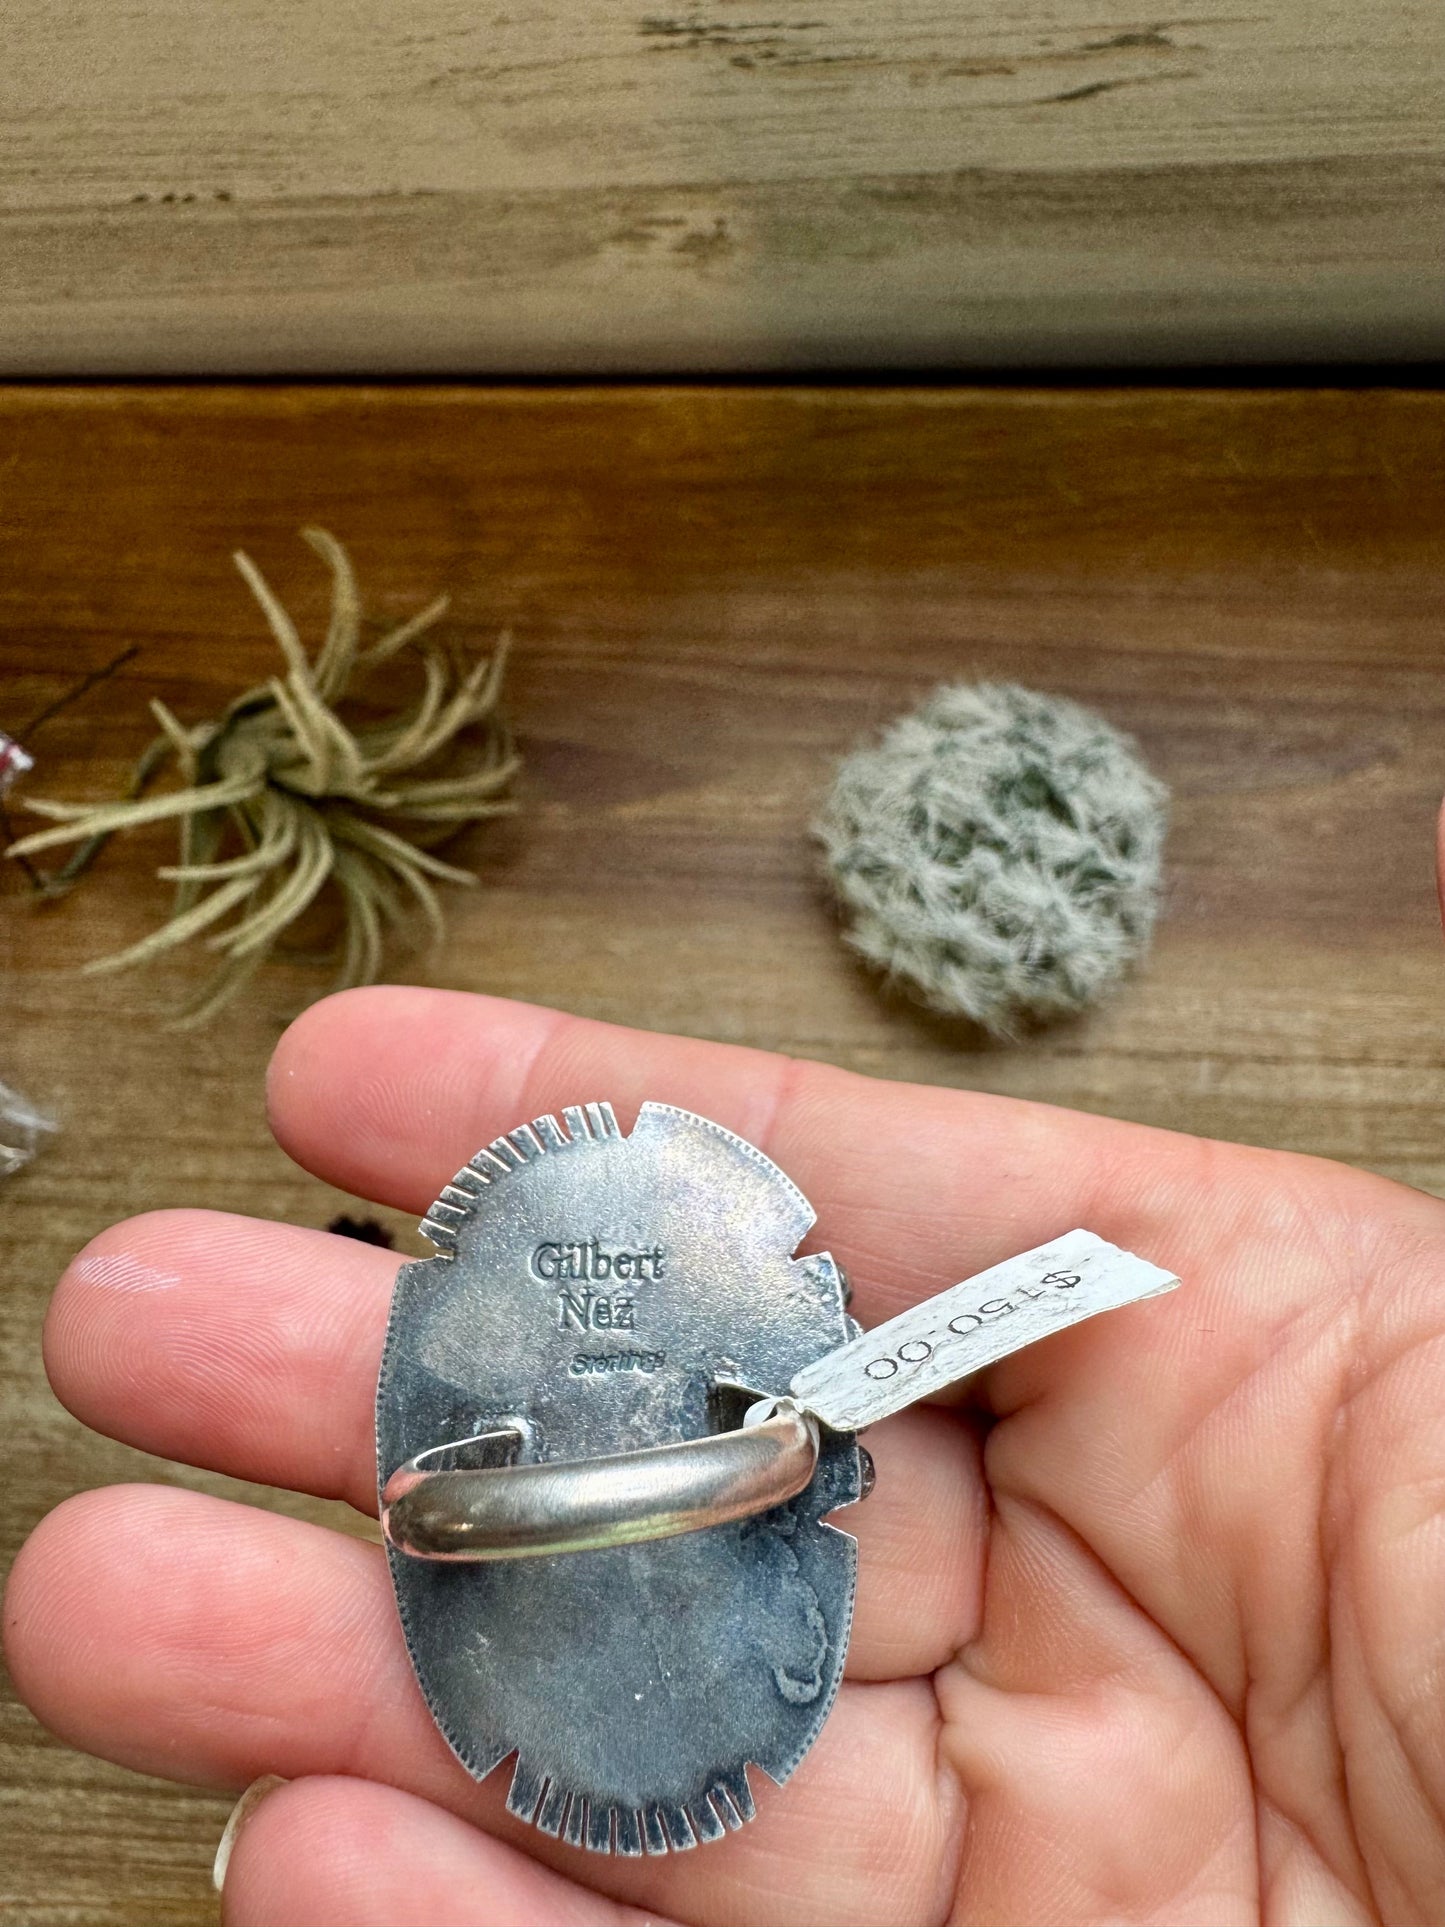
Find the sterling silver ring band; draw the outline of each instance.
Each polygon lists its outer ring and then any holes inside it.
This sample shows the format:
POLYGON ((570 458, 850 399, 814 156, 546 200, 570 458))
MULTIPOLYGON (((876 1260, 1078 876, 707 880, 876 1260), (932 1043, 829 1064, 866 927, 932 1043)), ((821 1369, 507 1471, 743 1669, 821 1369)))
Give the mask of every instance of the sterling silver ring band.
POLYGON ((405 1462, 389 1479, 382 1494, 381 1524, 389 1545, 414 1558, 455 1563, 506 1560, 612 1547, 685 1534, 768 1510, 804 1490, 813 1476, 820 1450, 816 1423, 785 1398, 760 1405, 758 1421, 734 1430, 683 1442, 579 1461, 457 1468, 458 1457, 501 1458, 520 1444, 521 1430, 505 1429, 428 1450, 405 1462))

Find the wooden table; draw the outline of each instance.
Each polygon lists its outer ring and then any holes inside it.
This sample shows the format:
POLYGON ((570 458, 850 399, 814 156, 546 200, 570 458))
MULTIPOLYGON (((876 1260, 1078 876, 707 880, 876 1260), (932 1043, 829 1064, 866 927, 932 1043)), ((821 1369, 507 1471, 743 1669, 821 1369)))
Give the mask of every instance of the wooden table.
MULTIPOLYGON (((350 544, 373 609, 392 618, 450 589, 458 638, 481 650, 504 623, 519 636, 510 703, 528 760, 522 816, 465 846, 484 888, 454 895, 451 939, 439 956, 397 957, 396 977, 515 994, 622 1021, 777 1047, 883 1075, 986 1088, 1358 1161, 1445 1195, 1445 972, 1433 893, 1433 821, 1445 774, 1445 397, 1405 392, 622 388, 11 390, 0 395, 0 727, 22 721, 130 641, 141 648, 119 674, 38 732, 36 794, 97 797, 116 787, 150 731, 147 697, 197 720, 276 663, 227 551, 244 544, 314 633, 326 584, 295 528, 318 521, 350 544), (1011 677, 1092 703, 1136 735, 1175 793, 1166 914, 1150 966, 1107 1010, 1013 1048, 998 1048, 881 994, 838 943, 807 828, 836 756, 944 678, 1011 677)), ((37 909, 10 875, 0 907, 0 1072, 61 1118, 60 1137, 0 1194, 0 1371, 7 1425, 0 1558, 67 1492, 120 1477, 157 1478, 235 1494, 247 1488, 148 1459, 82 1431, 47 1393, 37 1350, 46 1293, 68 1254, 114 1217, 181 1202, 324 1224, 345 1202, 289 1165, 264 1131, 261 1072, 286 1015, 323 986, 299 965, 279 966, 210 1031, 175 1036, 159 1020, 196 971, 84 981, 73 966, 148 929, 166 900, 152 873, 171 847, 161 832, 112 848, 81 892, 37 909)), ((7 1702, 0 1731, 0 1917, 34 1926, 212 1920, 207 1868, 227 1805, 75 1757, 7 1702)), ((327 1508, 264 1495, 310 1517, 327 1508)))

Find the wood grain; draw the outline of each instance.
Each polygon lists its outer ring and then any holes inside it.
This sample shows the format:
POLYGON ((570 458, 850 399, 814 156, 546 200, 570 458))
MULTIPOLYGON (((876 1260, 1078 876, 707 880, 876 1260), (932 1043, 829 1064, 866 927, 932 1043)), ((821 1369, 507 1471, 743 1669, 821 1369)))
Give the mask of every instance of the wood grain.
MULTIPOLYGON (((519 635, 511 704, 528 760, 525 814, 466 845, 485 887, 453 898, 453 935, 440 956, 396 959, 397 979, 492 989, 628 1022, 783 1048, 881 1074, 998 1090, 1362 1162, 1445 1195, 1445 974, 1431 872, 1445 724, 1445 397, 1415 393, 414 388, 395 390, 11 390, 0 397, 0 724, 15 725, 131 641, 140 649, 114 682, 38 732, 36 793, 97 797, 118 783, 149 730, 148 696, 198 719, 274 666, 270 645, 227 553, 244 543, 309 625, 323 614, 326 586, 295 528, 319 520, 351 544, 374 610, 392 617, 449 588, 459 640, 481 649, 504 623, 519 635), (1166 915, 1151 966, 1105 1011, 1012 1049, 995 1048, 883 996, 838 944, 806 829, 836 756, 945 677, 1009 676, 1091 702, 1136 734, 1175 794, 1166 915)), ((1 1196, 0 1378, 8 1421, 0 1557, 68 1491, 132 1475, 242 1491, 99 1440, 68 1419, 46 1392, 37 1352, 45 1297, 65 1258, 108 1220, 182 1202, 323 1224, 345 1202, 286 1163, 263 1128, 261 1073, 286 1013, 321 987, 300 965, 278 967, 213 1031, 173 1037, 157 1021, 195 966, 167 978, 76 979, 74 965, 147 929, 166 902, 152 872, 170 848, 161 832, 112 849, 82 892, 47 910, 0 877, 0 1072, 57 1113, 63 1133, 1 1196)), ((225 1801, 163 1787, 70 1755, 7 1701, 0 1764, 0 1917, 43 1927, 211 1920, 206 1871, 225 1801)))
POLYGON ((1437 0, 1275 0, 1245 13, 1201 11, 1163 21, 1078 0, 1021 0, 1009 8, 908 0, 882 11, 862 0, 776 10, 694 0, 659 12, 622 0, 484 8, 438 0, 393 9, 244 0, 200 14, 185 0, 10 0, 0 81, 0 371, 31 374, 428 371, 573 373, 1313 356, 1387 358, 1440 353, 1445 297, 1445 18, 1437 0))

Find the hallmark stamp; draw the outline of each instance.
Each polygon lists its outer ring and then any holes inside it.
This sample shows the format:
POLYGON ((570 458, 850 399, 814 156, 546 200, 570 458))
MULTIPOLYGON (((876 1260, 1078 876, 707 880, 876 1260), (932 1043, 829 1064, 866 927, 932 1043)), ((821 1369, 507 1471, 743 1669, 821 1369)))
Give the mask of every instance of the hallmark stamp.
POLYGON ((666 1253, 660 1245, 641 1250, 611 1249, 595 1237, 578 1242, 546 1242, 534 1247, 528 1264, 532 1276, 541 1282, 553 1283, 564 1282, 597 1283, 613 1280, 624 1281, 657 1282, 665 1275, 666 1253))
POLYGON ((558 1330, 593 1331, 608 1330, 631 1331, 635 1329, 635 1301, 629 1296, 599 1294, 585 1286, 579 1291, 563 1291, 558 1294, 558 1330))
POLYGON ((628 1352, 603 1354, 577 1353, 572 1359, 569 1370, 572 1377, 600 1376, 615 1373, 638 1373, 651 1375, 665 1363, 665 1354, 658 1352, 628 1352))

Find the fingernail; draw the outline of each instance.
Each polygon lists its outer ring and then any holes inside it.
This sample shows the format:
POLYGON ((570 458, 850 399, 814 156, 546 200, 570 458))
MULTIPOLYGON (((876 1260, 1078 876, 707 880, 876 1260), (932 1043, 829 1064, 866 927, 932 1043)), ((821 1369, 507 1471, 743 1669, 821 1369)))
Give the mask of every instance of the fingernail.
POLYGON ((282 1776, 266 1775, 258 1778, 247 1787, 230 1813, 216 1851, 212 1872, 213 1884, 218 1893, 222 1891, 231 1857, 244 1826, 264 1799, 273 1791, 288 1783, 282 1776))

